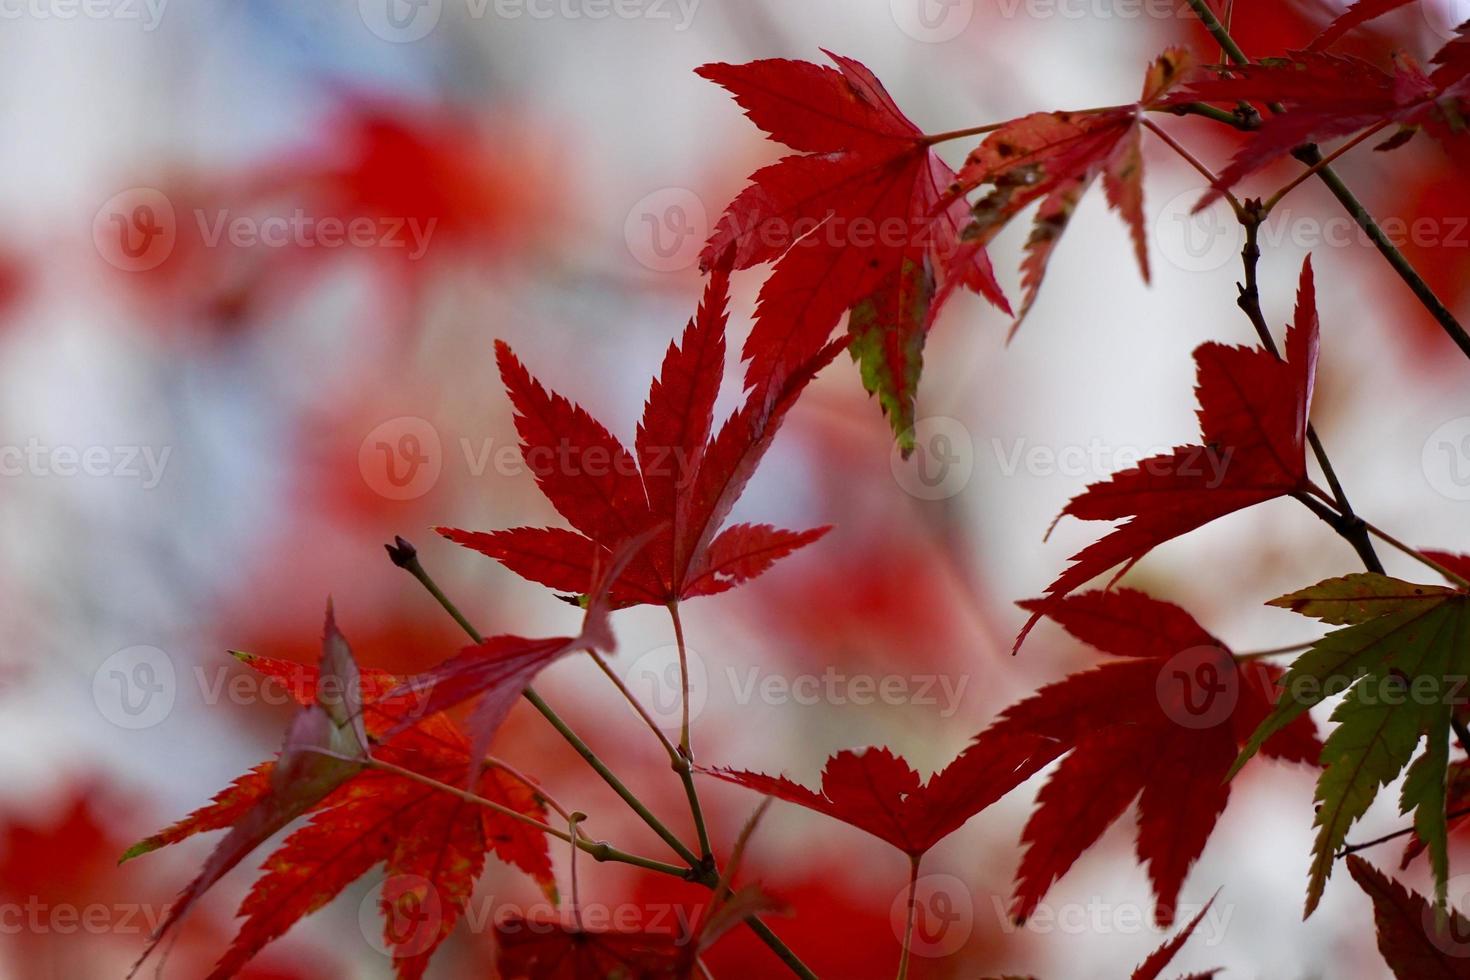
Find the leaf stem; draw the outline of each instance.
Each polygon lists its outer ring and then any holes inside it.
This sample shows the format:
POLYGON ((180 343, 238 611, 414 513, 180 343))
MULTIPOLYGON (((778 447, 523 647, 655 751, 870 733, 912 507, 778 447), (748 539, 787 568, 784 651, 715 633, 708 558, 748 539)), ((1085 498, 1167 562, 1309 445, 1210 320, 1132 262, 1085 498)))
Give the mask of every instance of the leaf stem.
POLYGON ((1314 646, 1318 641, 1311 640, 1263 650, 1253 651, 1246 653, 1235 654, 1233 659, 1237 662, 1247 662, 1300 651, 1314 646))
MULTIPOLYGON (((606 765, 597 755, 529 685, 522 694, 583 759, 645 823, 681 858, 692 866, 698 866, 699 860, 642 802, 606 765)), ((430 594, 476 643, 484 643, 484 638, 423 568, 415 549, 400 537, 387 549, 394 563, 409 572, 430 594)))
POLYGON ((644 706, 612 668, 605 658, 595 649, 587 649, 588 654, 656 737, 672 761, 679 758, 678 750, 666 735, 644 706))
POLYGON ((1177 115, 1198 115, 1240 129, 1254 128, 1246 123, 1239 114, 1218 108, 1207 103, 1196 102, 1184 104, 1149 108, 1145 111, 1177 115))
POLYGON ((1386 128, 1388 122, 1381 122, 1360 133, 1334 150, 1331 154, 1318 160, 1296 176, 1287 184, 1265 201, 1261 208, 1263 214, 1269 213, 1285 196, 1301 184, 1321 171, 1356 146, 1386 128))
POLYGON ((911 856, 906 908, 906 921, 897 980, 906 980, 909 968, 911 947, 916 915, 916 893, 918 877, 922 856, 911 856))
POLYGON ((460 788, 406 768, 375 758, 362 760, 363 768, 374 769, 413 781, 519 821, 583 850, 600 862, 623 863, 678 877, 687 877, 687 869, 622 851, 605 842, 594 842, 580 834, 575 836, 518 811, 460 788))
POLYGON ((677 601, 668 604, 674 631, 680 668, 681 692, 681 717, 679 750, 686 757, 691 757, 689 705, 690 687, 687 652, 677 601))
POLYGON ((1237 218, 1243 220, 1244 214, 1241 203, 1230 190, 1219 187, 1220 180, 1209 168, 1195 157, 1190 151, 1177 141, 1165 130, 1146 117, 1140 117, 1141 124, 1160 139, 1207 180, 1211 187, 1219 188, 1231 207, 1237 218))
MULTIPOLYGON (((528 686, 523 695, 547 720, 584 760, 688 865, 687 869, 628 854, 599 842, 588 852, 598 861, 616 861, 679 877, 714 889, 720 880, 712 856, 701 860, 661 823, 540 696, 528 686)), ((410 572, 477 644, 484 639, 423 568, 413 545, 399 536, 387 550, 394 564, 410 572)), ((756 915, 745 918, 745 923, 795 975, 805 980, 818 980, 816 974, 756 915)), ((447 784, 438 784, 437 788, 465 797, 474 795, 447 784)), ((547 832, 566 840, 570 835, 545 825, 547 832)))
POLYGON ((692 767, 688 760, 668 738, 644 706, 600 654, 596 650, 588 649, 589 654, 657 738, 669 756, 671 768, 680 776, 699 838, 703 858, 707 861, 711 855, 702 807, 692 775, 692 767))
POLYGON ((991 133, 1003 127, 1006 123, 1005 121, 948 131, 940 133, 925 135, 922 142, 927 145, 931 145, 942 142, 991 133))
POLYGON ((1460 588, 1470 590, 1470 581, 1428 557, 1418 550, 1407 545, 1365 520, 1363 524, 1367 531, 1385 543, 1432 569, 1460 588))
MULTIPOLYGON (((1362 850, 1406 836, 1414 832, 1416 828, 1412 825, 1373 839, 1356 844, 1346 844, 1336 853, 1335 858, 1339 859, 1362 850)), ((1470 808, 1464 808, 1446 813, 1446 819, 1455 819, 1459 817, 1470 815, 1470 808)))
POLYGON ((687 650, 677 601, 672 601, 668 606, 675 635, 681 678, 681 717, 680 740, 672 764, 684 785, 696 831, 703 861, 707 864, 712 864, 712 856, 707 827, 693 777, 693 755, 691 742, 689 709, 690 687, 687 650))
MULTIPOLYGON (((998 130, 1008 125, 1012 120, 996 122, 938 133, 925 135, 918 141, 923 145, 933 145, 937 143, 974 136, 987 134, 998 130)), ((1077 114, 1094 114, 1110 112, 1130 107, 1126 105, 1115 105, 1095 107, 1081 110, 1077 110, 1077 114)))

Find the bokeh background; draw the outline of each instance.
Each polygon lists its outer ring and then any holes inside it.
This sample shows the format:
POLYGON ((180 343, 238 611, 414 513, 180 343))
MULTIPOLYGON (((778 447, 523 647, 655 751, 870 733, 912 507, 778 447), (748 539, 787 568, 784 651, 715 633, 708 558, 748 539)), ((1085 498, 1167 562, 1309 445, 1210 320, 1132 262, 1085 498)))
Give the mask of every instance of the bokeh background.
MULTIPOLYGON (((0 977, 120 977, 211 840, 115 866, 126 845, 193 808, 276 748, 287 708, 240 674, 227 649, 313 659, 328 594, 362 663, 408 673, 436 663, 462 643, 452 622, 385 557, 380 544, 403 533, 484 632, 565 632, 577 614, 544 590, 432 535, 436 523, 483 529, 559 521, 521 468, 490 345, 508 339, 536 373, 630 439, 651 373, 698 298, 697 245, 749 172, 778 156, 724 94, 690 71, 706 61, 847 54, 871 66, 911 118, 931 132, 1134 99, 1146 62, 1171 42, 1217 56, 1184 4, 1130 0, 470 0, 187 3, 177 0, 13 0, 1 3, 0 404, 0 977), (330 219, 362 233, 332 245, 330 219)), ((735 515, 837 530, 741 591, 688 605, 700 760, 814 778, 832 750, 886 743, 926 770, 942 766, 1007 703, 1096 659, 1049 625, 1012 659, 1019 609, 1098 528, 1066 521, 1043 543, 1052 516, 1084 486, 1162 447, 1195 439, 1192 348, 1205 339, 1254 342, 1234 303, 1239 241, 1224 211, 1188 216, 1201 181, 1156 142, 1147 150, 1146 201, 1155 282, 1140 283, 1124 229, 1096 191, 1081 204, 1030 319, 1009 345, 1005 318, 971 296, 951 304, 931 336, 919 431, 943 466, 921 474, 892 455, 887 427, 844 359, 800 403, 735 515), (882 679, 902 695, 864 703, 882 679)), ((1470 394, 1464 361, 1323 191, 1311 182, 1292 194, 1264 231, 1263 287, 1269 319, 1284 324, 1302 256, 1313 253, 1325 325, 1316 421, 1358 511, 1409 542, 1470 551, 1470 394)), ((1004 914, 1036 779, 944 843, 925 862, 931 940, 914 960, 919 977, 1120 977, 1159 942, 1126 817, 1047 896, 1055 920, 1016 929, 1004 914)), ((1222 965, 1230 978, 1378 977, 1366 899, 1341 875, 1310 922, 1299 922, 1310 840, 1312 773, 1264 764, 1247 772, 1181 899, 1196 907, 1220 888, 1215 912, 1177 960, 1178 972, 1222 965)), ((1237 651, 1307 640, 1313 627, 1263 601, 1355 565, 1350 549, 1296 504, 1284 500, 1231 517, 1158 550, 1129 580, 1185 607, 1237 651)), ((776 806, 751 847, 750 868, 799 910, 777 928, 823 976, 889 976, 905 861, 869 837, 790 806, 776 806)), ((1463 161, 1420 139, 1393 154, 1353 153, 1339 168, 1460 317, 1470 317, 1470 188, 1463 161)), ((542 692, 664 812, 681 799, 657 746, 589 662, 567 661, 543 678, 542 692)), ((386 977, 371 876, 269 948, 254 977, 386 977)), ((651 852, 652 843, 538 718, 515 713, 495 748, 591 815, 593 833, 651 852)), ((491 975, 493 915, 537 901, 533 887, 493 861, 470 914, 430 968, 436 977, 491 975)), ((658 610, 619 613, 617 669, 660 712, 671 707, 672 634, 658 610)), ((214 889, 174 946, 164 976, 199 976, 228 941, 254 858, 214 889)), ((1251 54, 1300 46, 1336 13, 1337 2, 1238 0, 1234 32, 1251 54)), ((1468 4, 1428 0, 1364 29, 1346 47, 1373 58, 1434 51, 1468 4)), ((582 900, 648 918, 694 903, 688 892, 590 863, 581 870, 582 900)), ((710 956, 717 976, 774 976, 774 960, 747 936, 732 936, 710 956)), ((718 838, 728 843, 756 799, 729 786, 706 787, 718 838)), ((1234 142, 1206 122, 1163 120, 1205 160, 1222 165, 1234 142)), ((736 275, 732 333, 744 335, 761 272, 736 275)), ((1023 229, 1016 226, 991 251, 1012 296, 1023 229)), ((1386 791, 1355 838, 1399 827, 1386 791)), ((1247 191, 1268 194, 1291 176, 1289 165, 1252 178, 1247 191)), ((1420 573, 1390 553, 1390 572, 1420 573)))

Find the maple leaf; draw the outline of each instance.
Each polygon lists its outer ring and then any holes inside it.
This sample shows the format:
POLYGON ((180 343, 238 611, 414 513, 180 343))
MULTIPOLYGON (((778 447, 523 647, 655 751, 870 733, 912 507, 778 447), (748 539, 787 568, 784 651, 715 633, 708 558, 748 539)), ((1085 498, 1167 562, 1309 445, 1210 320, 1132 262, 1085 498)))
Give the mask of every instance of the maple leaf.
MULTIPOLYGON (((1006 709, 976 740, 975 750, 1031 739, 1039 746, 1019 775, 1024 780, 1059 757, 1067 756, 1039 792, 1036 808, 1021 837, 1028 847, 1018 870, 1013 913, 1019 922, 1029 917, 1047 891, 1128 807, 1138 798, 1137 854, 1147 867, 1156 899, 1156 921, 1169 924, 1187 871, 1201 853, 1231 794, 1225 778, 1241 747, 1269 713, 1280 669, 1257 662, 1241 663, 1183 609, 1134 590, 1091 591, 1046 604, 1048 615, 1074 636, 1108 654, 1126 659, 1073 675, 1006 709)), ((1287 761, 1312 762, 1321 748, 1309 717, 1280 730, 1264 748, 1269 756, 1287 761)), ((1034 610, 1043 602, 1021 603, 1034 610)))
POLYGON ((1149 458, 1094 485, 1068 503, 1061 513, 1085 520, 1128 520, 1072 557, 1072 564, 1047 587, 1047 598, 1029 607, 1034 612, 1014 642, 1017 650, 1033 626, 1055 601, 1095 577, 1121 564, 1120 576, 1153 548, 1237 510, 1304 490, 1309 485, 1305 456, 1305 434, 1315 378, 1319 329, 1310 256, 1302 267, 1293 325, 1287 330, 1284 360, 1268 349, 1207 343, 1196 348, 1198 413, 1203 442, 1149 458))
MULTIPOLYGON (((1153 952, 1131 975, 1130 980, 1156 980, 1197 928, 1213 904, 1213 896, 1182 929, 1153 952)), ((1210 980, 1219 970, 1213 969, 1192 975, 1184 980, 1210 980)))
POLYGON ((1366 894, 1372 899, 1379 951, 1398 980, 1426 980, 1431 977, 1446 980, 1467 980, 1470 976, 1470 960, 1465 957, 1467 939, 1470 935, 1470 920, 1452 909, 1447 917, 1441 917, 1426 899, 1392 880, 1357 855, 1349 855, 1347 859, 1348 870, 1366 894))
MULTIPOLYGON (((277 678, 303 707, 297 714, 280 759, 260 765, 240 777, 205 806, 125 852, 124 861, 209 830, 230 830, 151 938, 144 959, 200 896, 249 852, 302 815, 311 817, 270 855, 238 912, 245 922, 210 977, 230 977, 268 943, 380 863, 389 874, 381 902, 387 923, 385 932, 399 978, 420 978, 433 952, 455 926, 489 852, 531 874, 550 894, 555 890, 545 836, 522 823, 405 776, 363 767, 372 738, 372 758, 441 782, 461 778, 470 765, 469 744, 457 726, 443 715, 423 717, 420 706, 396 697, 403 680, 383 671, 358 671, 349 647, 328 616, 321 668, 245 655, 242 660, 268 677, 277 678), (423 720, 391 738, 385 734, 410 714, 423 720), (324 734, 320 718, 332 727, 324 734)), ((475 785, 476 794, 538 820, 545 818, 544 803, 535 791, 499 769, 487 769, 475 785)))
POLYGON ((1411 583, 1372 572, 1325 580, 1309 588, 1274 599, 1270 603, 1342 628, 1330 632, 1294 661, 1284 677, 1278 705, 1251 738, 1236 763, 1237 769, 1265 739, 1329 696, 1348 692, 1331 717, 1337 726, 1326 740, 1320 759, 1325 768, 1317 784, 1316 838, 1313 850, 1305 912, 1308 916, 1316 907, 1345 836, 1380 791, 1408 767, 1400 799, 1401 812, 1414 811, 1414 829, 1427 845, 1439 904, 1445 905, 1448 872, 1446 794, 1451 714, 1457 704, 1464 704, 1465 648, 1470 642, 1470 593, 1460 589, 1411 583), (1410 765, 1422 736, 1424 752, 1410 765))
POLYGON ((687 932, 682 921, 679 929, 609 930, 583 928, 580 924, 553 918, 511 916, 496 922, 499 975, 507 980, 604 980, 616 977, 631 980, 685 980, 706 974, 697 973, 699 955, 747 917, 766 912, 789 914, 789 908, 752 885, 722 899, 714 899, 693 913, 687 932))
POLYGON ((701 770, 712 776, 820 812, 878 837, 916 860, 1019 782, 1036 748, 1035 739, 1023 738, 971 747, 926 782, 902 759, 886 748, 842 751, 829 758, 823 771, 820 791, 814 791, 787 778, 725 768, 701 770))
POLYGON ((1127 223, 1144 281, 1150 278, 1142 204, 1143 163, 1139 136, 1144 112, 1158 105, 1168 91, 1194 66, 1192 56, 1184 49, 1170 48, 1150 64, 1139 103, 1085 112, 1037 112, 1009 121, 987 137, 970 155, 959 173, 956 191, 963 194, 987 185, 992 189, 972 208, 971 219, 962 234, 962 241, 988 244, 1020 211, 1040 200, 1022 267, 1025 297, 1011 330, 1013 335, 1035 301, 1053 251, 1086 189, 1101 175, 1108 203, 1127 223))
POLYGON ((671 344, 651 389, 632 454, 582 408, 542 388, 504 343, 497 343, 498 365, 515 408, 522 453, 544 494, 575 530, 527 527, 491 532, 436 528, 446 538, 492 557, 520 576, 564 592, 586 593, 596 568, 631 538, 652 532, 653 538, 612 585, 612 605, 671 604, 690 597, 718 594, 759 575, 778 559, 824 535, 826 528, 795 532, 760 524, 739 524, 720 530, 801 390, 841 350, 841 342, 827 345, 772 392, 754 391, 713 436, 713 411, 723 371, 728 273, 717 269, 708 282, 698 314, 689 322, 679 344, 671 344))
POLYGON ((949 194, 956 174, 932 151, 933 141, 904 116, 872 71, 855 60, 826 52, 836 68, 784 58, 701 66, 695 72, 727 89, 753 122, 773 139, 798 152, 757 171, 720 218, 701 256, 706 270, 730 261, 735 269, 776 262, 760 292, 755 324, 743 350, 748 389, 779 388, 825 344, 846 311, 852 351, 869 392, 877 395, 905 454, 912 450, 916 391, 926 336, 948 297, 960 286, 972 289, 1003 310, 1011 312, 980 244, 959 245, 959 231, 968 217, 964 202, 949 194))
POLYGON ((1218 77, 1198 79, 1167 98, 1168 103, 1213 102, 1234 106, 1240 102, 1255 103, 1262 113, 1261 121, 1194 209, 1202 210, 1247 175, 1307 144, 1344 137, 1384 124, 1398 125, 1398 133, 1378 145, 1377 150, 1396 149, 1421 128, 1448 145, 1463 145, 1470 106, 1470 59, 1466 54, 1469 23, 1434 56, 1430 73, 1406 56, 1397 57, 1391 73, 1359 57, 1329 53, 1319 47, 1252 64, 1221 69, 1218 77), (1269 111, 1272 104, 1283 111, 1269 111))
POLYGON ((1414 0, 1357 0, 1327 26, 1309 45, 1307 50, 1313 51, 1323 50, 1360 25, 1416 1, 1414 0))

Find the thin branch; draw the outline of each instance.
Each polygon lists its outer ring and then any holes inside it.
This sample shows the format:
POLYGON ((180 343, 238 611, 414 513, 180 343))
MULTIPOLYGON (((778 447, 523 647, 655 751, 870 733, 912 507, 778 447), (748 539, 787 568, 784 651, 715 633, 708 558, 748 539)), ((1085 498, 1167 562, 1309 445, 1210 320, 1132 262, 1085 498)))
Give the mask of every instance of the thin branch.
POLYGON ((1437 572, 1459 588, 1470 590, 1470 580, 1430 558, 1417 549, 1410 546, 1370 523, 1358 518, 1368 532, 1382 541, 1437 572))
POLYGON ((1238 64, 1249 64, 1249 59, 1235 42, 1229 31, 1218 19, 1204 0, 1188 0, 1189 5, 1229 58, 1238 64))
MULTIPOLYGON (((1261 307, 1258 277, 1258 269, 1261 252, 1259 245, 1259 229, 1265 211, 1258 201, 1252 200, 1239 212, 1246 237, 1242 252, 1244 282, 1238 288, 1237 304, 1247 316, 1266 350, 1279 357, 1279 352, 1261 307)), ((1328 522, 1354 549, 1369 571, 1383 573, 1383 568, 1365 528, 1354 512, 1320 439, 1309 420, 1306 427, 1307 440, 1333 491, 1331 502, 1337 509, 1338 516, 1328 522)))
POLYGON ((594 842, 581 835, 574 838, 572 834, 549 825, 528 815, 460 788, 406 768, 374 758, 359 761, 365 767, 405 778, 524 823, 542 832, 562 840, 586 852, 599 862, 624 863, 676 877, 687 878, 687 869, 622 851, 605 842, 594 842))
POLYGON ((1244 653, 1235 654, 1233 658, 1236 662, 1247 662, 1300 651, 1307 649, 1313 646, 1317 641, 1313 640, 1283 646, 1244 653))
POLYGON ((597 651, 589 649, 588 653, 657 738, 669 756, 671 767, 680 777, 699 839, 702 857, 706 862, 711 858, 707 829, 690 762, 668 738, 641 702, 597 651))
MULTIPOLYGON (((1470 335, 1398 248, 1330 165, 1323 165, 1315 172, 1373 243, 1380 253, 1464 354, 1470 358, 1470 335)), ((1212 11, 1204 0, 1186 0, 1229 57, 1237 64, 1247 65, 1250 61, 1212 11)), ((1310 144, 1299 149, 1292 155, 1309 167, 1316 167, 1323 160, 1317 147, 1310 144)), ((1245 124, 1243 118, 1227 123, 1243 129, 1255 128, 1245 124)), ((1272 103, 1268 106, 1275 114, 1282 111, 1281 105, 1272 103)), ((1217 113, 1199 113, 1224 121, 1217 113)), ((1181 107, 1182 111, 1194 111, 1191 107, 1181 107)))
MULTIPOLYGON (((1335 854, 1335 858, 1339 859, 1362 850, 1406 836, 1414 832, 1416 828, 1411 825, 1371 840, 1355 844, 1346 844, 1335 854)), ((1446 813, 1447 820, 1470 815, 1470 807, 1446 813)))
MULTIPOLYGON (((693 867, 699 865, 699 858, 642 803, 571 728, 529 685, 522 694, 583 759, 674 852, 693 867)), ((424 569, 413 546, 400 537, 387 549, 394 563, 409 572, 436 600, 476 643, 484 642, 483 635, 473 626, 424 569)))
MULTIPOLYGON (((583 759, 690 867, 685 869, 618 851, 603 843, 592 843, 589 852, 596 860, 615 860, 689 880, 713 888, 719 883, 719 876, 712 857, 698 858, 661 823, 560 717, 532 688, 527 687, 523 695, 552 725, 583 759)), ((410 572, 475 642, 483 642, 483 638, 423 568, 413 544, 399 537, 386 549, 394 564, 410 572)), ((751 915, 744 922, 792 972, 803 980, 817 980, 816 974, 757 916, 751 915)), ((436 787, 463 797, 474 795, 446 783, 436 787)), ((571 843, 570 835, 547 826, 546 831, 571 843)))

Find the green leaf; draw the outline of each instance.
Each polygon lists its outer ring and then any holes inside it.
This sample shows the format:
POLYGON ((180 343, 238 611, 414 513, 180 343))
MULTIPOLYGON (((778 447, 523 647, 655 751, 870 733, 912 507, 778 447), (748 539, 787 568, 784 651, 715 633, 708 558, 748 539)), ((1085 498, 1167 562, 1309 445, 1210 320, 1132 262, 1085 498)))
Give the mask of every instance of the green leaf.
POLYGON ((1254 733, 1237 760, 1232 775, 1270 736, 1322 700, 1348 691, 1331 718, 1338 725, 1325 742, 1321 758, 1324 768, 1316 789, 1318 831, 1313 851, 1305 913, 1315 910, 1345 836, 1384 787, 1409 768, 1400 799, 1402 813, 1414 812, 1414 826, 1429 847, 1439 907, 1445 906, 1448 870, 1445 807, 1451 712, 1465 698, 1464 677, 1470 670, 1470 595, 1454 589, 1405 582, 1382 575, 1360 574, 1328 580, 1270 603, 1343 627, 1327 634, 1297 659, 1285 675, 1276 708, 1254 733), (1410 765, 1422 735, 1424 752, 1410 765))
POLYGON ((848 322, 851 355, 858 364, 865 389, 878 396, 882 411, 888 417, 905 459, 915 449, 916 394, 922 368, 922 354, 928 331, 930 310, 935 288, 934 277, 924 262, 907 260, 869 296, 851 308, 848 322))

